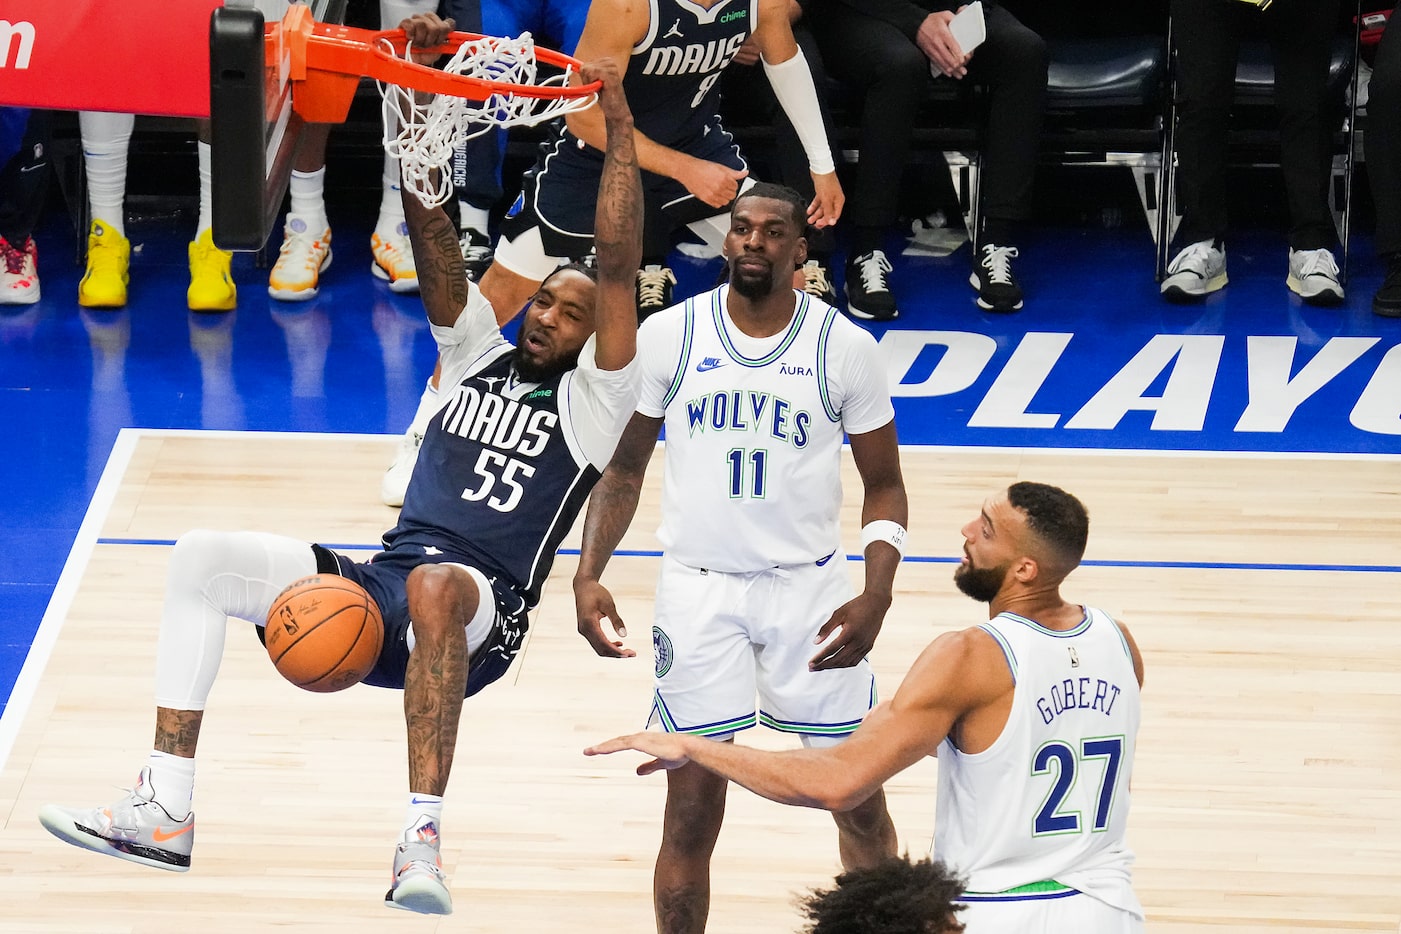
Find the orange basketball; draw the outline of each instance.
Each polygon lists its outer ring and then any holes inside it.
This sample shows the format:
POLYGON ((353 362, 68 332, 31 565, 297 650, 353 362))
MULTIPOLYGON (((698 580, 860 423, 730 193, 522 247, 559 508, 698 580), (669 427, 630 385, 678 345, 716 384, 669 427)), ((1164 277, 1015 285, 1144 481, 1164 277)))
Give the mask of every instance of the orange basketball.
POLYGON ((329 574, 304 578, 291 584, 278 596, 269 612, 265 633, 266 649, 275 667, 288 681, 306 690, 325 693, 339 691, 359 682, 369 673, 379 656, 384 636, 383 622, 378 607, 361 586, 352 580, 329 574))

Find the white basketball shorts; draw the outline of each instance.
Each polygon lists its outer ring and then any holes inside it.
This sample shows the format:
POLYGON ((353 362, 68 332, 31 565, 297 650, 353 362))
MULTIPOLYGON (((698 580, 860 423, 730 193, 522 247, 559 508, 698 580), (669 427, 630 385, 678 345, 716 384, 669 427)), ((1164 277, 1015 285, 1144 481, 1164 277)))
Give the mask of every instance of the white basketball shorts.
POLYGON ((957 916, 968 934, 1063 934, 1070 931, 1079 934, 1143 934, 1145 928, 1143 919, 1128 911, 1112 906, 1097 898, 1072 890, 1071 894, 1050 896, 1001 897, 994 900, 967 902, 957 916))
POLYGON ((729 573, 691 568, 664 556, 658 587, 653 628, 655 687, 649 726, 723 739, 758 722, 773 729, 802 736, 805 743, 822 745, 837 741, 854 731, 876 700, 874 677, 867 659, 850 668, 811 672, 807 664, 821 649, 813 640, 834 610, 854 597, 844 556, 839 553, 819 563, 744 573, 729 573))

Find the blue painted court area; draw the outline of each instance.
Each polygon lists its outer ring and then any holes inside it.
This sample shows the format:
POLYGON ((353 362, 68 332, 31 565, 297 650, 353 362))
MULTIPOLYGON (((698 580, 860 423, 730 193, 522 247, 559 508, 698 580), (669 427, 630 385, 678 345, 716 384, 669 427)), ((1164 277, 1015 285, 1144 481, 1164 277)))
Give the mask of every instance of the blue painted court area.
MULTIPOLYGON (((871 327, 888 354, 902 443, 970 446, 1265 452, 1401 453, 1401 321, 1372 316, 1369 300, 1381 277, 1365 236, 1354 237, 1348 304, 1338 310, 1305 307, 1284 288, 1286 249, 1282 233, 1251 233, 1230 245, 1230 286, 1201 307, 1162 304, 1151 275, 1153 248, 1145 229, 1128 222, 1123 227, 1041 226, 1025 241, 1017 270, 1028 296, 1025 310, 1008 316, 979 311, 968 283, 967 247, 946 258, 897 258, 894 278, 904 314, 895 325, 871 327)), ((271 302, 251 254, 235 258, 239 309, 224 315, 196 315, 185 310, 185 248, 193 220, 168 216, 133 220, 130 305, 123 311, 87 311, 77 307, 73 230, 63 211, 51 212, 38 236, 43 300, 33 307, 0 307, 0 402, 7 445, 0 473, 0 698, 9 695, 119 430, 125 427, 395 433, 407 426, 435 354, 416 296, 393 295, 370 275, 368 233, 374 202, 365 201, 359 225, 334 207, 335 256, 319 299, 301 306, 271 302)), ((713 284, 719 267, 676 256, 681 294, 713 284)))

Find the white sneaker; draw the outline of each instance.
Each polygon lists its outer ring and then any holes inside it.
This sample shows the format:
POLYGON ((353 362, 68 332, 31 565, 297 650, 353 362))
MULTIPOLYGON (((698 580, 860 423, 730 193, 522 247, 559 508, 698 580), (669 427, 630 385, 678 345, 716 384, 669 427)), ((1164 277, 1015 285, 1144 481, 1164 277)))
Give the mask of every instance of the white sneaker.
POLYGON ((383 476, 381 486, 381 497, 385 505, 401 508, 417 459, 423 437, 411 428, 401 438, 399 447, 394 459, 383 476))
POLYGON ((377 231, 373 233, 371 242, 373 259, 371 270, 376 277, 387 282, 390 289, 397 293, 416 293, 419 287, 411 244, 408 238, 406 222, 400 222, 392 231, 386 234, 377 231))
POLYGON ((403 840, 396 847, 391 879, 391 886, 385 897, 385 906, 427 914, 446 915, 452 913, 451 895, 448 889, 439 851, 440 840, 436 824, 432 819, 421 817, 418 826, 405 832, 403 840))
POLYGON ((330 266, 332 260, 330 227, 326 226, 319 230, 313 230, 302 216, 288 213, 284 228, 284 238, 278 259, 270 274, 268 291, 271 298, 286 301, 305 301, 316 297, 319 290, 319 274, 330 266))
POLYGON ((1226 258, 1224 246, 1218 247, 1214 240, 1204 240, 1190 244, 1179 252, 1169 265, 1166 276, 1160 286, 1161 295, 1169 301, 1182 302, 1198 300, 1226 286, 1228 282, 1226 271, 1226 258))
POLYGON ((1339 279, 1340 271, 1329 249, 1299 250, 1289 249, 1289 271, 1286 282, 1289 288, 1309 304, 1327 306, 1340 305, 1344 300, 1344 291, 1339 279))
POLYGON ((28 238, 19 246, 12 245, 4 238, 0 236, 0 305, 26 305, 38 302, 41 295, 40 284, 37 272, 37 249, 32 238, 28 238))

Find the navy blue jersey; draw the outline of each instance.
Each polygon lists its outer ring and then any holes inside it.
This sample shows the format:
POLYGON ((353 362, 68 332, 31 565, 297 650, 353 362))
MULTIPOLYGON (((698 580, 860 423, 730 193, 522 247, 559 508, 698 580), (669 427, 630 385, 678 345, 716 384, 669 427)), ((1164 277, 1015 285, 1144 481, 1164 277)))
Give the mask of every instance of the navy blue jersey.
POLYGON ((718 78, 755 27, 758 0, 722 0, 707 9, 687 0, 650 0, 650 25, 647 35, 633 48, 623 85, 639 131, 663 145, 700 135, 719 110, 718 78))
POLYGON ((386 550, 413 548, 434 559, 447 553, 489 575, 509 580, 531 606, 535 605, 559 544, 573 523, 601 472, 572 449, 566 438, 567 419, 561 417, 561 396, 568 392, 567 372, 540 384, 521 383, 513 372, 511 345, 500 342, 494 358, 476 368, 455 387, 444 387, 445 401, 426 432, 397 526, 383 536, 386 550))

